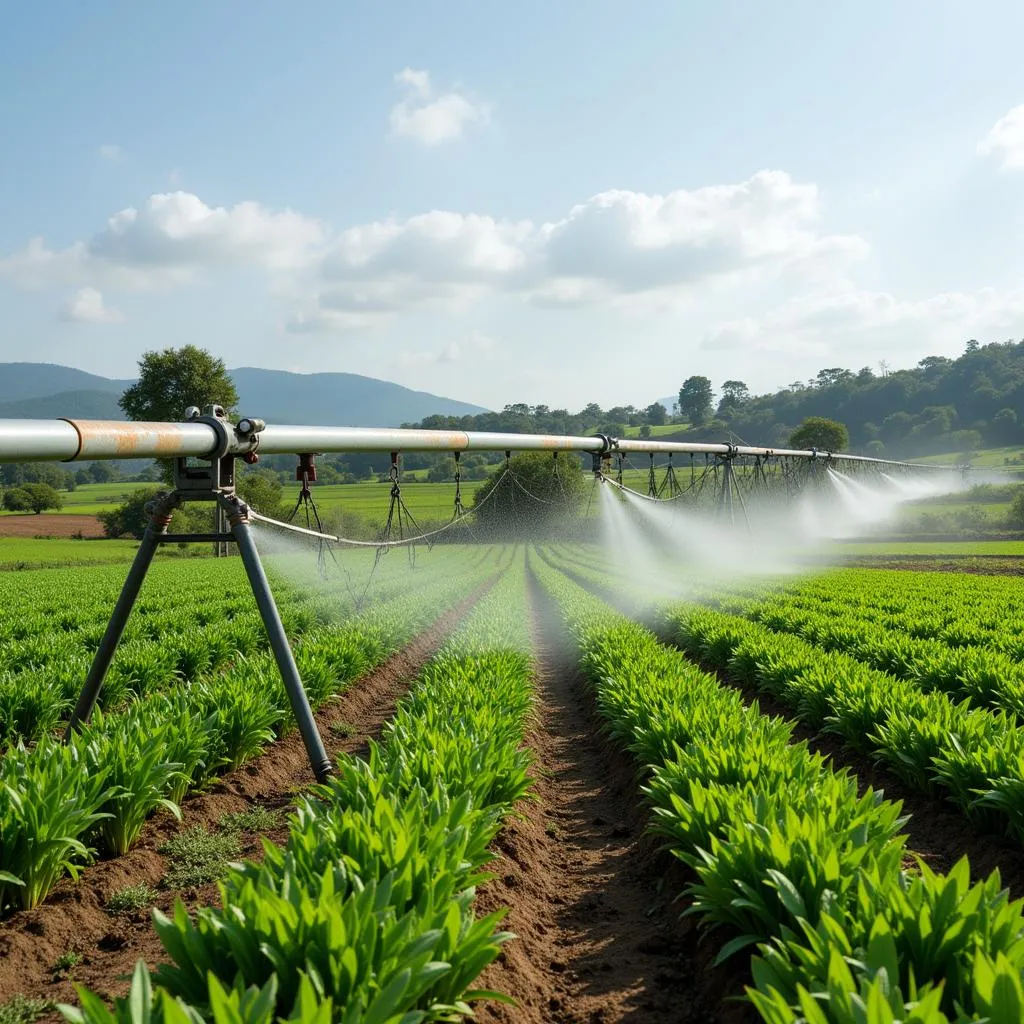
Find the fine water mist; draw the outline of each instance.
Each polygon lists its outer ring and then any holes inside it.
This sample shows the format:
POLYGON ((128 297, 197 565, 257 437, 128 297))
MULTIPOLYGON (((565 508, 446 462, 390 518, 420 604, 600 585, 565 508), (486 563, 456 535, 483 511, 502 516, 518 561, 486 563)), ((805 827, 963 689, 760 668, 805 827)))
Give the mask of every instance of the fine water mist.
POLYGON ((734 494, 732 505, 698 506, 684 498, 657 500, 627 489, 605 477, 599 484, 602 543, 610 564, 624 578, 655 594, 681 596, 694 577, 724 580, 808 572, 826 560, 834 562, 836 541, 867 538, 893 522, 904 504, 964 489, 963 477, 953 472, 899 476, 882 474, 868 482, 828 468, 792 500, 758 493, 734 494))

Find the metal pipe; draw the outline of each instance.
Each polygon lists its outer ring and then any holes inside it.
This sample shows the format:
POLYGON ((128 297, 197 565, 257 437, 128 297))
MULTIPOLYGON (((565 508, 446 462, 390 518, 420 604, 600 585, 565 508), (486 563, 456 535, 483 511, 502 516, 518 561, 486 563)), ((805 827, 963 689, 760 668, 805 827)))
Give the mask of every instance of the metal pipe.
POLYGON ((247 519, 248 509, 239 500, 221 497, 227 516, 252 589, 314 774, 318 782, 324 782, 333 772, 333 766, 327 754, 317 726, 267 578, 247 519))
POLYGON ((70 717, 65 736, 67 742, 79 723, 88 721, 94 708, 110 665, 153 558, 168 528, 170 517, 169 512, 165 514, 155 513, 145 531, 134 559, 90 668, 76 706, 70 717))
MULTIPOLYGON (((931 470, 958 470, 962 467, 902 462, 848 454, 699 442, 668 442, 655 439, 612 439, 601 436, 573 436, 385 428, 270 425, 257 434, 232 435, 228 449, 235 456, 257 451, 268 454, 417 451, 571 451, 583 453, 668 453, 802 458, 829 457, 837 461, 931 470)), ((60 461, 176 457, 211 457, 223 443, 223 437, 210 423, 192 422, 178 424, 79 420, 0 420, 0 462, 49 460, 60 461)))

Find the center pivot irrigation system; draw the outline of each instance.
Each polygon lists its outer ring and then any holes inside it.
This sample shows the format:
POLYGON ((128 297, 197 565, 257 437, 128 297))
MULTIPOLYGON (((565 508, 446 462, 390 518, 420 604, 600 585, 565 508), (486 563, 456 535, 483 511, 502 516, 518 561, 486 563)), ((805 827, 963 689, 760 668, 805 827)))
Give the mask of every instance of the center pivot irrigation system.
MULTIPOLYGON (((243 562, 314 773, 321 782, 333 769, 318 731, 249 525, 255 520, 270 522, 248 507, 235 493, 235 460, 255 463, 261 454, 295 454, 299 459, 297 478, 303 484, 299 502, 309 497, 308 483, 316 479, 314 455, 347 452, 390 452, 394 476, 400 452, 496 452, 539 451, 591 454, 595 478, 611 480, 611 459, 617 459, 618 484, 622 485, 622 466, 631 454, 650 457, 648 498, 671 501, 686 491, 676 479, 672 455, 703 457, 703 471, 698 477, 691 467, 691 489, 711 478, 720 507, 731 515, 734 493, 743 501, 734 465, 739 459, 750 487, 769 484, 774 473, 791 494, 807 474, 801 470, 837 467, 883 472, 915 470, 963 472, 963 467, 896 462, 841 453, 718 444, 665 442, 654 439, 617 439, 604 435, 572 436, 408 429, 274 425, 248 416, 231 423, 222 407, 214 405, 204 411, 190 406, 182 423, 73 420, 0 420, 0 463, 38 461, 83 461, 152 458, 173 459, 173 491, 159 492, 147 506, 149 522, 69 722, 68 733, 90 717, 110 664, 157 548, 163 543, 189 541, 235 542, 243 562), (218 510, 217 531, 210 534, 169 534, 172 512, 185 502, 213 502, 218 510), (668 455, 666 477, 660 487, 655 478, 655 455, 668 455)), ((280 523, 309 536, 338 540, 320 532, 280 523)), ((457 493, 456 511, 462 507, 457 493)))

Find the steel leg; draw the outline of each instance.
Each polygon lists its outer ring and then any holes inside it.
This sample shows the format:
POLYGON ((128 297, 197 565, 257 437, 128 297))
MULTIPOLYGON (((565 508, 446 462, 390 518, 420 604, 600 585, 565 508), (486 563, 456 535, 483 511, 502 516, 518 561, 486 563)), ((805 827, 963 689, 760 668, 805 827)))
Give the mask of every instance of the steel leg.
POLYGON ((88 721, 98 698, 106 675, 150 565, 159 546, 161 535, 166 534, 169 517, 150 523, 144 534, 91 666, 65 734, 65 740, 69 739, 79 723, 88 721))
POLYGON ((231 528, 250 583, 283 681, 316 779, 321 783, 333 772, 333 766, 328 757, 316 724, 276 605, 248 523, 236 515, 231 515, 231 528))

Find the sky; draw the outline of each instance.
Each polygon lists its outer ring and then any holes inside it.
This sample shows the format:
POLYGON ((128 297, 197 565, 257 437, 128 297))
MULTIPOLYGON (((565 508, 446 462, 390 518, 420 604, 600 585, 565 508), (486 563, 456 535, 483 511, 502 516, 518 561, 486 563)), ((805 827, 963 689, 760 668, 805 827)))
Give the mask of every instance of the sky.
POLYGON ((0 41, 0 361, 55 362, 114 377, 130 377, 143 352, 193 342, 235 366, 360 373, 495 408, 517 401, 578 409, 587 403, 644 405, 675 390, 691 374, 744 381, 757 393, 809 378, 821 367, 911 366, 928 354, 958 355, 971 337, 984 343, 1024 337, 1024 85, 1019 58, 1024 6, 1015 0, 860 0, 559 2, 238 2, 182 0, 175 4, 41 2, 6 6, 0 41))

